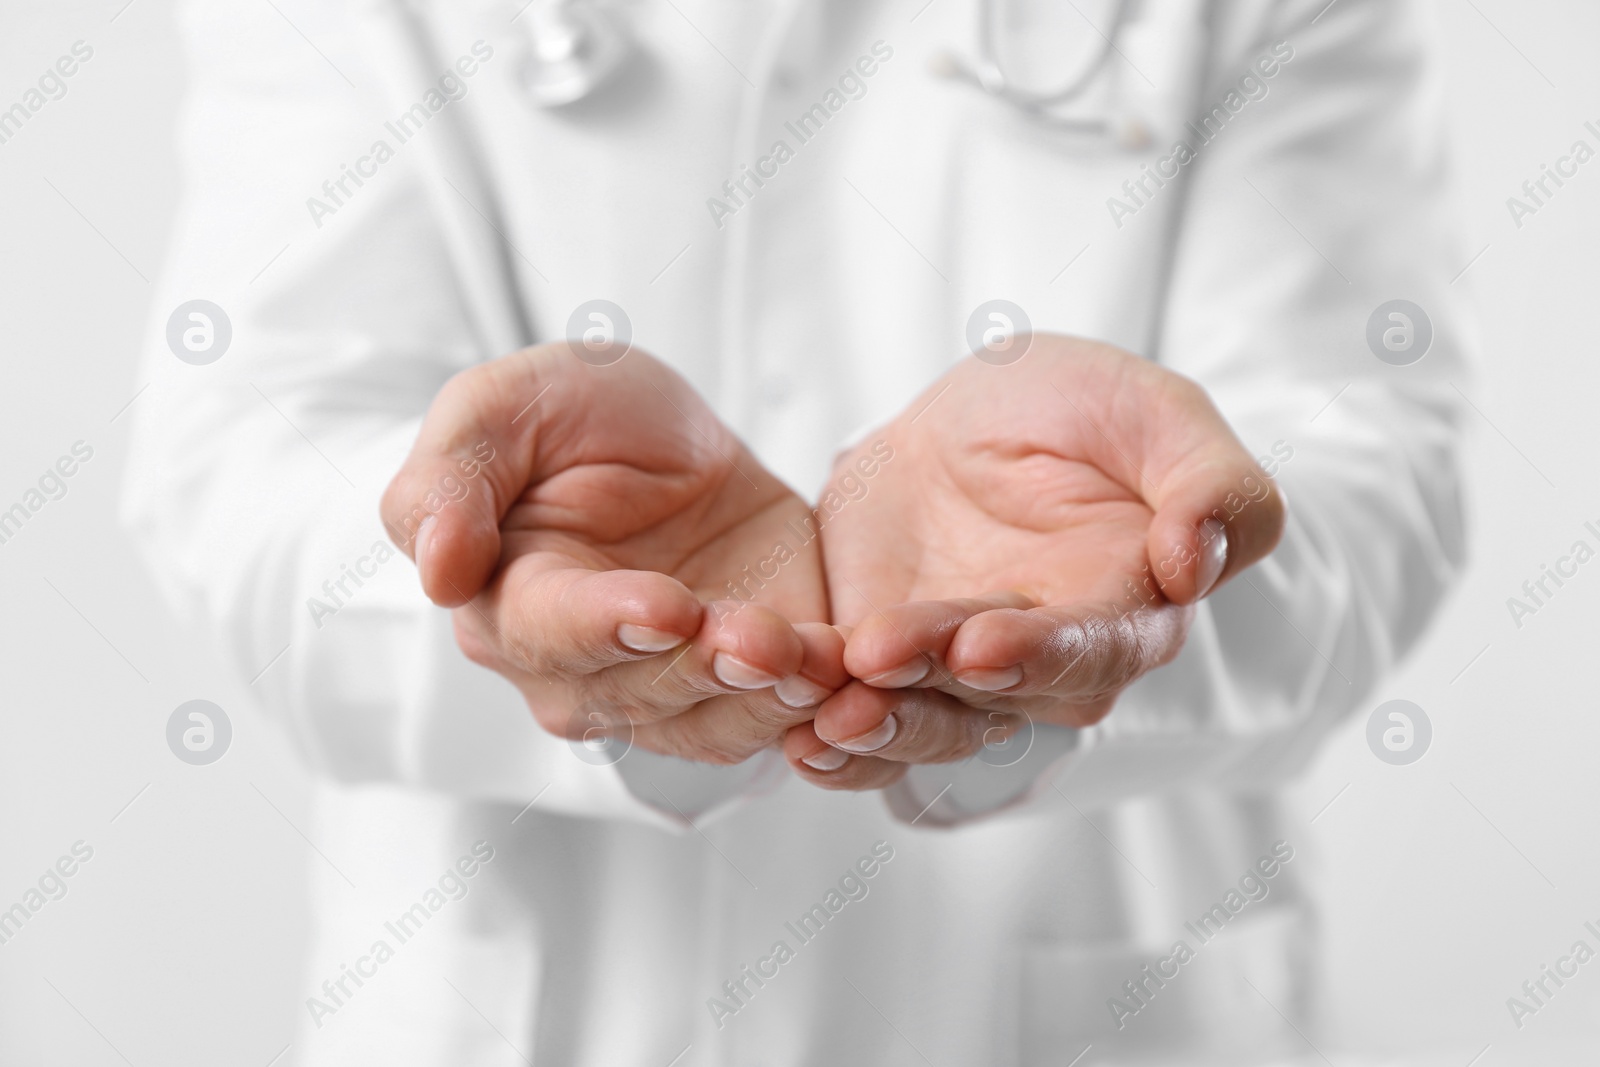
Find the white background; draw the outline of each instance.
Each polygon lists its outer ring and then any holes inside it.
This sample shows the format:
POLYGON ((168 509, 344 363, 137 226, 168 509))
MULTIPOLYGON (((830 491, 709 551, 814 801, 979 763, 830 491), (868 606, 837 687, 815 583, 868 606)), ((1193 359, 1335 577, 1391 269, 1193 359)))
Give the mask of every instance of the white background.
MULTIPOLYGON (((206 635, 186 632, 167 613, 115 523, 127 420, 114 419, 141 387, 134 369, 178 191, 171 138, 184 75, 167 1, 8 5, 0 19, 0 100, 10 103, 79 38, 95 55, 0 153, 0 333, 6 387, 0 391, 0 510, 12 504, 78 439, 95 455, 0 554, 0 908, 9 905, 79 838, 95 848, 63 899, 50 904, 0 951, 0 1063, 266 1065, 291 1042, 304 991, 297 960, 307 923, 301 875, 318 858, 304 837, 306 780, 281 736, 216 662, 206 635), (164 724, 175 705, 200 696, 229 708, 236 733, 228 757, 209 769, 181 765, 165 747, 164 724)), ((1600 924, 1600 726, 1593 697, 1600 623, 1600 561, 1592 562, 1518 630, 1505 601, 1600 519, 1595 450, 1593 324, 1600 307, 1600 160, 1593 161, 1518 230, 1505 201, 1558 156, 1600 115, 1600 7, 1577 0, 1442 0, 1436 5, 1459 160, 1466 248, 1483 252, 1457 283, 1474 292, 1486 359, 1470 451, 1473 564, 1417 654, 1366 706, 1405 696, 1432 716, 1434 744, 1422 762, 1401 769, 1378 762, 1364 744, 1364 713, 1331 738, 1314 770, 1295 788, 1303 824, 1294 843, 1317 869, 1327 936, 1328 1017, 1317 1048, 1339 1067, 1382 1055, 1464 1065, 1588 1063, 1600 1040, 1600 961, 1592 962, 1519 1032, 1504 1001, 1581 936, 1583 919, 1600 924)))

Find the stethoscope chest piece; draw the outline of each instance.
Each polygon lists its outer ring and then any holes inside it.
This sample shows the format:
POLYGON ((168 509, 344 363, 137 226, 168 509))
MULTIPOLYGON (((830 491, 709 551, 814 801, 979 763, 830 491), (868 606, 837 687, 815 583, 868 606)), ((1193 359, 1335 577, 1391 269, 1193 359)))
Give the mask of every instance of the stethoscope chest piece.
POLYGON ((626 32, 607 11, 592 4, 577 4, 560 0, 533 0, 528 30, 532 45, 520 68, 520 78, 532 101, 542 107, 552 108, 572 104, 591 95, 616 74, 633 50, 626 32))

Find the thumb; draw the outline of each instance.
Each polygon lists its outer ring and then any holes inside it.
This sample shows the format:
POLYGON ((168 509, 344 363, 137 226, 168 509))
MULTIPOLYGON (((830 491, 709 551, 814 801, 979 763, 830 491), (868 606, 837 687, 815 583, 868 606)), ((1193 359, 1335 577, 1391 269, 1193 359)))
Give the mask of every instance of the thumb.
POLYGON ((1235 574, 1267 556, 1277 544, 1285 525, 1286 507, 1282 493, 1217 414, 1207 443, 1163 477, 1147 542, 1151 570, 1164 595, 1176 604, 1187 604, 1206 596, 1235 574))
POLYGON ((1152 574, 1167 599, 1180 605, 1195 602, 1271 552, 1282 536, 1287 510, 1281 491, 1245 447, 1202 386, 1168 371, 1159 416, 1160 453, 1171 460, 1153 463, 1156 489, 1144 495, 1154 511, 1146 545, 1152 574))
POLYGON ((550 384, 528 351, 465 370, 448 381, 430 407, 410 454, 386 489, 379 510, 390 539, 415 561, 425 594, 438 605, 453 607, 465 603, 481 589, 498 564, 501 548, 499 521, 526 487, 532 466, 541 408, 551 406, 543 392, 550 384))
POLYGON ((1071 374, 1067 390, 1054 389, 1094 430, 1080 446, 1100 467, 1137 492, 1154 513, 1147 535, 1146 551, 1151 575, 1168 601, 1181 605, 1193 603, 1272 551, 1281 536, 1287 514, 1282 493, 1254 459, 1200 384, 1159 364, 1110 346, 1065 339, 1046 345, 1061 354, 1057 366, 1071 374), (1105 417, 1090 420, 1083 407, 1105 417))

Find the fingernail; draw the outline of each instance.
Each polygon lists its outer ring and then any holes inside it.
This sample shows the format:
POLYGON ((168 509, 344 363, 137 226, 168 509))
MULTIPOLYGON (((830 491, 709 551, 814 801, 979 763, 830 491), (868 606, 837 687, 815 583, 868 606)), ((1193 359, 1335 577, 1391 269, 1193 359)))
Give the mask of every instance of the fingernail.
POLYGON ((830 690, 814 683, 800 675, 793 675, 778 682, 775 687, 775 693, 782 702, 792 708, 807 708, 819 704, 830 694, 830 690))
POLYGON ((675 634, 659 629, 632 624, 620 624, 617 631, 618 642, 636 652, 655 653, 674 648, 683 643, 685 639, 675 634))
POLYGON ((957 680, 971 688, 987 692, 996 692, 1010 689, 1022 680, 1023 670, 1019 664, 1008 668, 974 669, 959 672, 956 676, 957 680))
POLYGON ((870 685, 880 688, 901 688, 913 685, 923 680, 929 672, 929 664, 925 659, 919 658, 897 668, 863 680, 870 685))
POLYGON ((801 762, 818 771, 829 772, 836 770, 844 766, 850 758, 849 754, 830 747, 812 756, 802 758, 801 762))
POLYGON ((834 747, 855 753, 869 753, 881 749, 893 739, 898 730, 898 722, 894 715, 890 713, 879 726, 868 732, 850 739, 832 742, 834 747))
POLYGON ((726 685, 739 689, 748 690, 760 689, 774 685, 782 679, 758 669, 724 652, 717 652, 713 659, 713 669, 717 678, 726 685))
POLYGON ((419 526, 414 538, 413 560, 419 571, 423 569, 432 535, 436 527, 436 516, 428 515, 419 526))
POLYGON ((1216 519, 1207 519, 1200 526, 1200 551, 1197 567, 1196 598, 1205 596, 1215 584, 1227 563, 1228 543, 1226 528, 1216 519))

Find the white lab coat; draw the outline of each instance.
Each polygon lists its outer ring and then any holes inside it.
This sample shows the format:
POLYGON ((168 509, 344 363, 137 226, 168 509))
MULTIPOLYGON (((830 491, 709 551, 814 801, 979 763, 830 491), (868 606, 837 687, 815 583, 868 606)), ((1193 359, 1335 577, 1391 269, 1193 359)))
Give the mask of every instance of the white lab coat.
MULTIPOLYGON (((183 16, 193 69, 182 139, 186 196, 146 355, 155 385, 136 407, 126 515, 174 598, 219 629, 239 667, 318 772, 313 947, 304 982, 305 1028, 291 1055, 308 1064, 812 1067, 841 1064, 1065 1064, 1092 1044, 1090 1063, 1260 1062, 1302 1052, 1315 1026, 1315 918, 1292 860, 1208 943, 1186 929, 1279 842, 1296 845, 1271 793, 1416 639, 1464 557, 1457 452, 1466 345, 1436 80, 1416 7, 1396 0, 1147 0, 1086 109, 1129 100, 1155 128, 1153 146, 1135 153, 1054 129, 927 69, 938 49, 974 50, 975 2, 821 4, 807 0, 637 0, 618 9, 643 45, 621 84, 566 111, 530 107, 516 80, 527 47, 516 0, 429 4, 413 28, 384 2, 193 4, 183 16), (813 494, 840 442, 895 413, 964 352, 968 312, 995 296, 1023 305, 1035 327, 1111 341, 1198 379, 1260 455, 1278 448, 1291 519, 1279 550, 1203 605, 1181 658, 1137 683, 1103 724, 1082 732, 1040 727, 1020 764, 921 767, 888 794, 827 794, 796 780, 773 758, 715 770, 637 752, 596 767, 538 728, 510 685, 465 660, 402 555, 379 560, 377 502, 438 387, 456 370, 563 332, 571 309, 599 296, 627 310, 636 342, 680 369, 778 474, 813 494), (216 301, 232 319, 231 349, 210 367, 179 363, 163 338, 169 309, 194 296, 216 301), (1420 364, 1385 366, 1363 340, 1369 313, 1396 296, 1427 308, 1437 336, 1420 364), (1162 187, 1126 192, 1212 104, 1230 108, 1227 127, 1162 187), (481 40, 465 90, 401 144, 391 124, 481 40), (805 144, 786 128, 878 42, 880 63, 805 144), (862 859, 875 876, 808 941, 792 925, 862 859), (427 891, 480 840, 494 849, 457 900, 427 891), (1280 40, 1293 48, 1256 100, 1226 94, 1280 40), (777 173, 735 203, 721 188, 747 164, 777 173), (428 922, 404 942, 386 925, 420 902, 428 922), (1178 977, 1128 993, 1146 963, 1178 977), (367 576, 315 611, 348 566, 367 576), (333 200, 344 164, 368 174, 333 200), (1182 939, 1195 959, 1161 964, 1182 939), (793 158, 761 164, 783 138, 793 158)), ((1063 43, 1094 41, 1071 4, 1010 4, 1008 55, 1038 83, 1061 80, 1063 43)))

